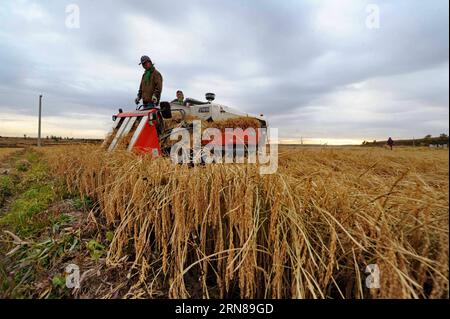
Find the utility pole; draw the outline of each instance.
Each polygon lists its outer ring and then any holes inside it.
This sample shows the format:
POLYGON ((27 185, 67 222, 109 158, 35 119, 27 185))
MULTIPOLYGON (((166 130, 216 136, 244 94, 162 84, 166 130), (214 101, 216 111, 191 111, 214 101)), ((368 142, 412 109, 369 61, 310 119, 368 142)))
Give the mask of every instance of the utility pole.
POLYGON ((39 112, 38 129, 38 147, 41 147, 41 122, 42 104, 42 95, 43 94, 39 95, 39 112))

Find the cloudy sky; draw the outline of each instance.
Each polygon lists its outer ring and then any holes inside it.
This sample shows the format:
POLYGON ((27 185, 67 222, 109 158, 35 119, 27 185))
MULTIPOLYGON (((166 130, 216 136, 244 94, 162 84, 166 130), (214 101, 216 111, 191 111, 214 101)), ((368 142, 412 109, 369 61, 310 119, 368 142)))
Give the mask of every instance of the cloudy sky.
POLYGON ((0 0, 0 136, 36 136, 38 95, 44 94, 43 134, 82 137, 103 137, 109 128, 111 116, 118 108, 133 108, 142 69, 138 64, 141 54, 149 55, 164 77, 163 100, 174 99, 176 89, 182 89, 186 96, 203 99, 205 92, 216 92, 216 101, 251 113, 267 115, 272 127, 279 127, 279 135, 282 140, 337 143, 346 143, 377 139, 422 137, 428 134, 449 133, 449 2, 445 0, 374 0, 322 1, 206 0, 174 1, 168 0, 136 1, 62 1, 0 0))

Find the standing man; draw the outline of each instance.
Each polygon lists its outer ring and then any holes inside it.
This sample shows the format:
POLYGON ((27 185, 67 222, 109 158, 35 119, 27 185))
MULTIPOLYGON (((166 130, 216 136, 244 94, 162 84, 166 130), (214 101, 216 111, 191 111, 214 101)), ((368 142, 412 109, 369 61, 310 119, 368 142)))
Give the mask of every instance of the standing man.
POLYGON ((389 146, 392 151, 394 143, 394 142, 392 138, 390 136, 387 142, 388 147, 389 146))
POLYGON ((182 91, 180 90, 179 89, 176 93, 176 99, 175 99, 170 103, 175 103, 180 105, 184 105, 184 95, 182 91))
POLYGON ((156 70, 154 65, 151 60, 148 56, 142 56, 140 65, 142 65, 145 71, 142 77, 137 97, 136 96, 135 103, 139 104, 140 100, 143 100, 144 109, 155 107, 159 104, 160 99, 162 91, 163 83, 162 75, 156 70))

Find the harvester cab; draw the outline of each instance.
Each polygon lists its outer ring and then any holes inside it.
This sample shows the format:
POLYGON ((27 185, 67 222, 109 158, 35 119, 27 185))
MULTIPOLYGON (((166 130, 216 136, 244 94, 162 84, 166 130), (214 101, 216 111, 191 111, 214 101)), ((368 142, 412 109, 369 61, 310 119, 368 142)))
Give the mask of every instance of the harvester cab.
MULTIPOLYGON (((136 110, 124 112, 120 108, 118 113, 112 116, 113 126, 102 145, 110 151, 118 149, 150 154, 154 157, 169 155, 170 151, 167 141, 175 128, 184 128, 192 131, 192 124, 188 120, 198 120, 207 122, 211 124, 228 123, 234 119, 238 122, 243 119, 255 123, 258 128, 267 128, 267 122, 263 115, 258 116, 248 114, 214 102, 215 97, 214 93, 206 93, 206 102, 190 98, 186 99, 183 105, 161 101, 160 106, 142 110, 142 106, 136 108, 136 110)), ((234 147, 252 144, 260 145, 267 142, 267 134, 259 134, 259 130, 254 134, 247 135, 239 130, 231 134, 223 131, 221 140, 215 142, 223 145, 232 143, 234 147)), ((211 142, 211 140, 201 140, 202 146, 211 142)))

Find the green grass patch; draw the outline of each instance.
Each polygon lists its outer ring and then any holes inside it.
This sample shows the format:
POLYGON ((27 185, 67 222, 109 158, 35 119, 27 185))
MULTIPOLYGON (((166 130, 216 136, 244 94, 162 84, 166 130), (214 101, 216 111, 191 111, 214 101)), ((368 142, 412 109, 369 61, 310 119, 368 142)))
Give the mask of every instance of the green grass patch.
POLYGON ((52 223, 52 216, 47 214, 39 214, 46 210, 50 204, 58 199, 57 191, 52 180, 49 175, 47 164, 41 160, 36 152, 29 150, 23 154, 19 154, 13 158, 16 169, 19 172, 20 182, 16 183, 12 183, 11 179, 7 177, 0 180, 0 192, 3 194, 0 199, 9 196, 15 195, 4 216, 0 218, 0 225, 6 227, 11 230, 20 237, 29 237, 38 234, 52 223))
MULTIPOLYGON (((70 227, 77 215, 71 214, 71 210, 86 211, 94 206, 93 200, 87 196, 80 197, 79 194, 70 194, 62 181, 52 176, 48 165, 41 157, 40 153, 32 149, 13 154, 8 159, 8 164, 12 172, 5 176, 0 176, 0 225, 0 298, 58 298, 71 297, 71 290, 65 286, 65 278, 60 265, 80 254, 80 251, 87 251, 92 259, 97 261, 106 254, 106 247, 99 241, 93 239, 86 243, 81 241, 81 230, 70 227), (13 236, 17 236, 23 241, 20 245, 12 244, 13 236), (3 229, 12 233, 2 233, 3 229)), ((111 240, 113 234, 109 234, 111 240)))
POLYGON ((81 247, 80 244, 79 234, 65 234, 57 239, 48 238, 38 242, 32 242, 22 247, 11 256, 15 262, 11 265, 7 272, 5 267, 0 264, 0 283, 1 281, 0 292, 11 298, 22 298, 37 297, 33 285, 36 281, 41 281, 49 286, 53 285, 49 294, 45 298, 62 297, 66 297, 70 295, 70 290, 65 287, 65 281, 63 276, 59 274, 55 275, 51 282, 46 278, 48 275, 47 271, 53 265, 61 262, 62 258, 76 251, 81 247))
POLYGON ((91 257, 94 261, 98 261, 100 257, 102 257, 105 252, 105 246, 96 240, 93 239, 86 243, 86 246, 90 253, 91 257))
POLYGON ((93 206, 93 199, 88 196, 85 196, 81 197, 77 197, 73 198, 73 204, 75 209, 80 210, 90 210, 93 206))
POLYGON ((56 199, 55 191, 51 185, 35 185, 30 188, 13 202, 7 214, 0 219, 0 224, 9 226, 15 231, 17 235, 26 237, 31 236, 42 230, 46 225, 51 221, 45 218, 41 221, 37 221, 33 218, 35 214, 47 209, 50 204, 56 199))
POLYGON ((13 184, 11 178, 8 176, 0 176, 0 207, 2 207, 7 198, 12 195, 13 189, 13 184))
POLYGON ((30 162, 24 159, 20 159, 16 164, 15 168, 20 172, 25 172, 29 169, 31 165, 30 162))

